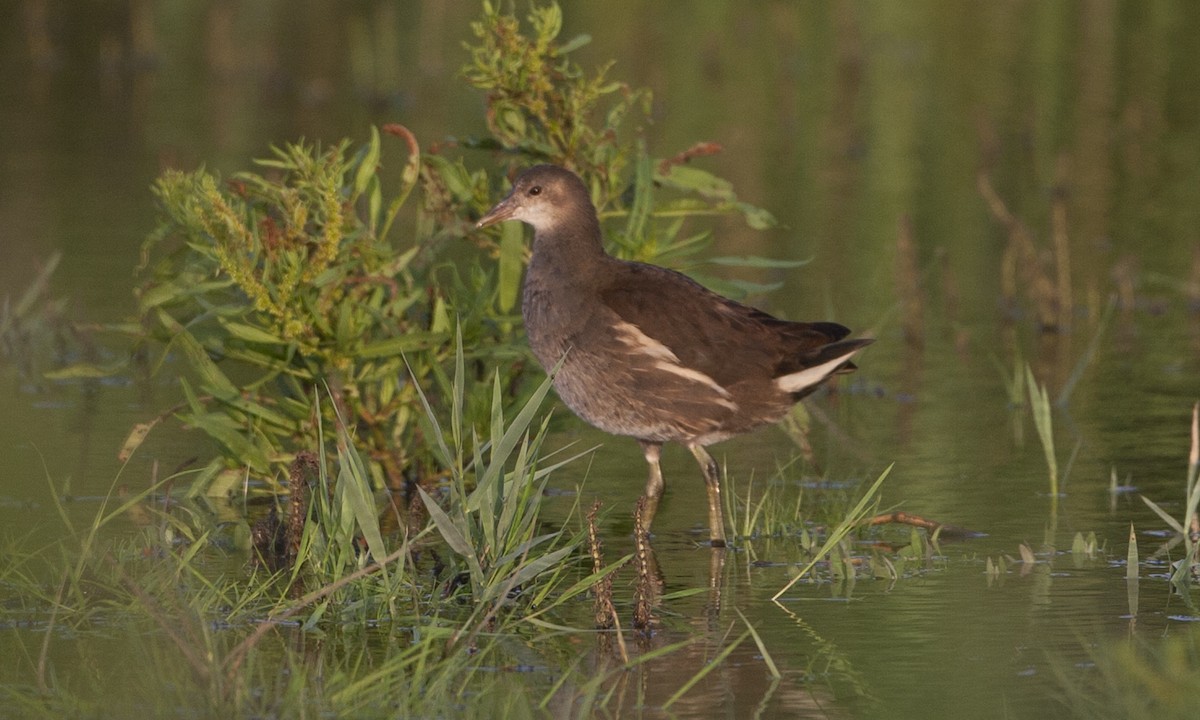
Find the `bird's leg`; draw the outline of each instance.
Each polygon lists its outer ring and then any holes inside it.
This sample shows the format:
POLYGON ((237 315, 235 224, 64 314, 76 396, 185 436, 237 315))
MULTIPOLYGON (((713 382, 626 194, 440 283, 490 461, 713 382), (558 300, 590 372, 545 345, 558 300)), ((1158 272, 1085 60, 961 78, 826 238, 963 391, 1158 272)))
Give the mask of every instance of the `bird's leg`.
POLYGON ((709 510, 710 534, 711 543, 712 547, 725 547, 726 543, 721 498, 721 472, 719 466, 703 446, 690 444, 687 446, 701 466, 707 487, 709 510))
POLYGON ((645 493, 646 500, 642 514, 642 529, 649 534, 653 519, 656 513, 659 501, 663 494, 665 487, 660 465, 660 459, 662 444, 658 442, 638 440, 640 444, 649 467, 649 473, 645 493))

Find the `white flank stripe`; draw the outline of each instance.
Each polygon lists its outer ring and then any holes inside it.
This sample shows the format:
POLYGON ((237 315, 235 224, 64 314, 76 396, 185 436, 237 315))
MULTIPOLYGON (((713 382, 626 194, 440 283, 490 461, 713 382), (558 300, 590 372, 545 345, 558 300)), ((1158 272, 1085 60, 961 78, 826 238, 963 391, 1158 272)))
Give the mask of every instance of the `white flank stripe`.
POLYGON ((673 351, 665 345, 642 332, 637 326, 627 322, 622 321, 615 324, 613 328, 617 331, 619 340, 633 349, 655 358, 678 365, 680 361, 673 351))
POLYGON ((728 390, 716 382, 713 378, 702 372, 682 365, 677 355, 668 347, 647 335, 636 326, 624 321, 614 324, 618 340, 635 350, 656 359, 655 367, 678 376, 706 386, 716 392, 720 397, 716 403, 735 411, 739 408, 731 399, 728 390))
POLYGON ((676 364, 661 361, 655 362, 655 367, 679 376, 702 384, 717 392, 720 396, 716 403, 735 411, 739 408, 730 398, 730 393, 724 387, 719 385, 714 379, 702 372, 676 364))
POLYGON ((857 349, 816 366, 787 375, 775 379, 776 385, 785 392, 792 393, 798 392, 821 382, 858 351, 857 349))

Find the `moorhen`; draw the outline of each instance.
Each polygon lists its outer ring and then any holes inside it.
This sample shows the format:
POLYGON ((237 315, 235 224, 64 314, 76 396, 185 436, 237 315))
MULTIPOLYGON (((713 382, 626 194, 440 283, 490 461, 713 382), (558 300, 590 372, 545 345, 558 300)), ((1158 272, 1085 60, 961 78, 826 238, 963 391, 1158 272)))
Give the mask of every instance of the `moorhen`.
POLYGON ((659 462, 662 444, 671 440, 687 446, 701 466, 707 486, 711 545, 725 546, 720 489, 720 469, 705 447, 780 419, 799 401, 832 375, 856 369, 850 358, 873 340, 865 338, 845 339, 850 330, 833 322, 788 322, 718 295, 680 273, 663 267, 613 258, 604 249, 598 216, 585 185, 575 173, 555 165, 537 165, 520 174, 508 195, 479 220, 476 229, 511 219, 534 227, 532 254, 524 282, 522 312, 531 350, 547 372, 562 361, 552 383, 560 397, 575 414, 603 431, 638 439, 649 467, 643 528, 647 533, 665 487, 659 462))

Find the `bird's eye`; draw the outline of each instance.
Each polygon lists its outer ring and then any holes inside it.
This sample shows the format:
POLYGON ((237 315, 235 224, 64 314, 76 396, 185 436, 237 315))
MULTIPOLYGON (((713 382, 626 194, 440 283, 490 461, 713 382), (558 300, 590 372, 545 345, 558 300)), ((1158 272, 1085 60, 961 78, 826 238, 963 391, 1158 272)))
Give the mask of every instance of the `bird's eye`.
POLYGON ((534 196, 539 195, 542 191, 541 186, 534 186, 529 189, 528 193, 530 196, 534 196))

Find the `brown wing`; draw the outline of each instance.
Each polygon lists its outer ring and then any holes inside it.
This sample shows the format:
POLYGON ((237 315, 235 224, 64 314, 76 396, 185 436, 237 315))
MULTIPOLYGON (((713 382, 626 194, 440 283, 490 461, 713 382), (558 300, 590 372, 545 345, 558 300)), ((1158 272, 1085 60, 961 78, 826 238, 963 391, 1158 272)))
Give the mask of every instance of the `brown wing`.
POLYGON ((753 375, 756 368, 765 380, 807 367, 823 347, 846 336, 850 330, 835 323, 801 323, 779 320, 766 313, 720 296, 678 272, 642 263, 626 263, 627 272, 618 273, 601 291, 601 302, 625 322, 635 325, 645 334, 669 348, 684 366, 704 373, 723 385, 730 385, 753 375))

